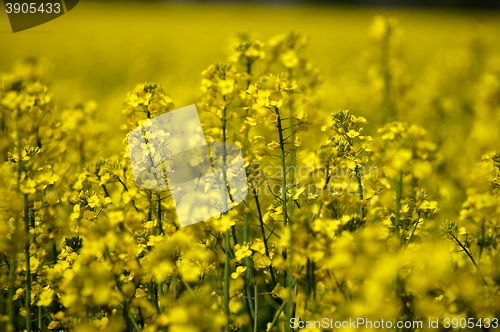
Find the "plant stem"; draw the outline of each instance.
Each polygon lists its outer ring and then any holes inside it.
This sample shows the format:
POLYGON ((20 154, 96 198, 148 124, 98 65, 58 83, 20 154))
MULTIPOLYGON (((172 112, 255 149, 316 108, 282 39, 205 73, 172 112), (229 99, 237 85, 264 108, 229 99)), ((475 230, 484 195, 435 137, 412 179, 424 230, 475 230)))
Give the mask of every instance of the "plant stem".
MULTIPOLYGON (((395 219, 395 232, 396 236, 399 236, 401 206, 402 193, 403 179, 403 173, 401 168, 398 173, 398 177, 396 187, 396 196, 395 219)), ((399 271, 397 265, 396 268, 394 282, 394 287, 395 297, 399 297, 400 288, 399 281, 399 271)), ((399 331, 395 320, 395 332, 399 331)), ((396 252, 397 254, 397 249, 396 252)))
MULTIPOLYGON (((251 323, 253 318, 256 323, 256 307, 254 308, 250 299, 251 295, 251 287, 249 283, 244 289, 244 294, 246 308, 250 318, 251 323)), ((250 220, 251 214, 245 212, 244 218, 243 243, 248 243, 249 241, 250 220)), ((243 145, 245 147, 244 151, 244 155, 248 155, 249 137, 249 130, 246 130, 244 134, 243 145)), ((245 273, 246 277, 252 280, 252 274, 250 268, 250 258, 244 258, 243 263, 247 266, 247 270, 245 273)), ((249 58, 247 56, 246 61, 246 70, 249 78, 251 76, 251 68, 252 64, 249 58)), ((249 197, 247 196, 244 201, 245 204, 248 208, 249 204, 249 197)), ((246 82, 246 89, 248 89, 251 83, 251 79, 246 82)), ((257 330, 257 326, 255 323, 253 328, 257 330)), ((256 299, 257 295, 255 292, 254 296, 256 299)), ((265 236, 262 241, 266 241, 265 236)), ((242 118, 244 124, 244 115, 242 118)))
MULTIPOLYGON (((230 313, 229 304, 230 298, 229 294, 230 286, 230 264, 229 253, 231 249, 230 244, 230 240, 229 229, 224 232, 225 242, 225 251, 224 278, 224 311, 226 316, 226 320, 225 331, 229 331, 230 327, 230 313)), ((224 188, 227 188, 227 181, 226 174, 224 170, 224 167, 226 163, 226 128, 227 122, 226 111, 226 107, 224 107, 222 117, 222 132, 223 154, 223 172, 224 188)), ((225 212, 227 210, 226 206, 227 202, 226 192, 227 191, 223 190, 222 200, 222 204, 225 212)))
POLYGON ((414 225, 414 227, 410 236, 406 244, 406 246, 407 248, 413 238, 414 235, 418 226, 420 223, 420 213, 418 213, 418 217, 416 218, 418 218, 414 225))
POLYGON ((360 202, 359 205, 359 211, 361 220, 364 220, 365 218, 365 210, 363 200, 364 202, 363 185, 362 187, 361 177, 359 172, 359 168, 360 167, 356 166, 355 171, 355 175, 357 180, 358 190, 358 194, 360 202))
MULTIPOLYGON (((11 329, 16 329, 17 325, 15 319, 15 315, 16 317, 14 302, 13 298, 15 294, 15 288, 17 264, 17 243, 16 238, 18 234, 19 216, 16 214, 14 218, 13 231, 11 242, 12 252, 12 257, 10 262, 9 271, 9 283, 8 298, 7 307, 10 325, 11 329)), ((16 189, 19 194, 20 191, 20 187, 22 168, 22 142, 21 137, 18 132, 17 143, 17 154, 16 172, 17 178, 16 189)), ((19 122, 19 113, 16 113, 17 119, 19 122)))
MULTIPOLYGON (((267 329, 267 331, 272 331, 273 328, 276 324, 282 311, 283 311, 285 306, 287 302, 285 301, 283 301, 283 302, 276 313, 271 323, 267 329)), ((285 326, 287 325, 285 322, 285 326)))
POLYGON ((14 232, 12 235, 11 243, 12 251, 12 255, 9 266, 9 283, 7 305, 7 309, 9 320, 10 326, 13 330, 16 328, 15 319, 15 313, 14 302, 13 298, 15 294, 16 268, 17 270, 17 247, 16 243, 15 238, 17 234, 18 220, 17 215, 14 219, 14 224, 13 226, 14 232))
POLYGON ((452 239, 456 242, 456 243, 467 255, 476 268, 478 267, 476 262, 472 255, 469 251, 455 235, 451 234, 452 239))
POLYGON ((256 279, 254 274, 254 305, 255 309, 254 318, 254 332, 257 332, 258 330, 258 289, 256 279))
POLYGON ((229 239, 229 230, 225 230, 225 245, 226 251, 225 255, 224 276, 224 312, 226 316, 226 322, 225 331, 229 331, 229 321, 230 317, 229 304, 229 297, 230 275, 229 266, 230 262, 229 257, 230 246, 229 239))
POLYGON ((278 107, 275 109, 278 117, 277 122, 277 126, 279 138, 280 154, 280 161, 282 169, 283 175, 281 181, 281 196, 283 212, 283 223, 285 227, 288 223, 287 212, 287 188, 286 171, 285 173, 286 167, 286 159, 285 161, 286 155, 285 144, 283 136, 282 122, 278 107))
MULTIPOLYGON (((270 254, 268 246, 267 239, 264 227, 264 223, 261 209, 260 204, 255 188, 254 189, 254 197, 255 199, 258 212, 260 224, 260 227, 264 244, 266 255, 268 257, 270 257, 270 254)), ((269 265, 269 268, 273 283, 273 289, 276 285, 276 279, 272 265, 269 265)))
POLYGON ((160 235, 164 233, 162 225, 162 205, 161 196, 158 192, 157 197, 158 197, 157 204, 157 219, 158 217, 157 226, 157 230, 158 234, 156 235, 160 235))
POLYGON ((42 306, 39 306, 38 309, 38 330, 42 331, 42 306))
MULTIPOLYGON (((289 102, 290 108, 289 121, 289 125, 291 132, 291 134, 289 138, 292 143, 292 148, 289 153, 290 154, 289 163, 289 169, 291 170, 290 174, 286 173, 289 177, 289 183, 295 185, 296 160, 296 149, 293 145, 295 141, 296 137, 295 124, 296 124, 294 104, 293 103, 293 98, 291 98, 289 102)), ((288 207, 289 211, 289 215, 291 216, 293 212, 294 206, 293 201, 288 207)), ((290 75, 292 78, 292 71, 290 68, 290 75)))
POLYGON ((152 192, 151 190, 147 190, 147 194, 149 203, 148 214, 148 221, 150 221, 152 220, 153 212, 153 205, 152 196, 152 192))
POLYGON ((400 169, 398 173, 398 178, 396 188, 396 197, 395 218, 395 234, 398 235, 399 233, 400 224, 401 202, 402 196, 403 176, 402 169, 400 169))
POLYGON ((24 196, 24 208, 25 230, 25 237, 26 235, 25 244, 26 268, 25 279, 26 277, 26 288, 25 292, 26 302, 26 328, 27 332, 31 332, 31 282, 30 259, 30 247, 31 243, 30 224, 30 216, 28 204, 28 197, 26 193, 24 196))
POLYGON ((286 253, 288 265, 286 276, 286 285, 288 292, 288 297, 286 301, 285 320, 285 331, 289 331, 291 330, 290 326, 286 322, 289 322, 292 317, 293 305, 293 253, 293 234, 291 222, 288 218, 287 201, 288 200, 287 193, 286 164, 286 155, 285 144, 283 136, 282 119, 278 108, 275 108, 277 116, 277 126, 279 138, 280 154, 280 158, 283 175, 281 181, 281 194, 283 218, 283 226, 288 227, 289 245, 286 253))

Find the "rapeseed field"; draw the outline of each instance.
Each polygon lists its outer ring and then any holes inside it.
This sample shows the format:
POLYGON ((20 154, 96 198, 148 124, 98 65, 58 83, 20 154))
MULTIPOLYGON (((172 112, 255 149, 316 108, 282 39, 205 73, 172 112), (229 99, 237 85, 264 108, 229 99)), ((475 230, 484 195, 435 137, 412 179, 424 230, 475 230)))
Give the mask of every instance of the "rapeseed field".
MULTIPOLYGON (((146 332, 383 330, 390 331, 496 331, 500 327, 500 14, 495 12, 318 6, 83 2, 65 16, 41 26, 12 35, 5 15, 0 24, 0 331, 142 331, 146 332), (245 200, 224 214, 181 228, 169 189, 141 189, 134 180, 128 138, 130 131, 165 113, 195 103, 207 142, 233 142, 242 152, 249 190, 245 200)), ((160 132, 159 139, 166 140, 176 132, 160 132)))

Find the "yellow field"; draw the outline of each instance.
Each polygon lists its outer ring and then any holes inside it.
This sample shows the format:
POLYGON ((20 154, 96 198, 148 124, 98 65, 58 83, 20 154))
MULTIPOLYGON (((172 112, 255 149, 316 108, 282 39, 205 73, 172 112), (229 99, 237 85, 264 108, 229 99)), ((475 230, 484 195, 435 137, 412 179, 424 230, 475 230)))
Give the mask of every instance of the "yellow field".
MULTIPOLYGON (((328 331, 333 329, 414 331, 459 330, 492 331, 500 330, 500 12, 276 5, 99 3, 83 1, 70 13, 39 27, 13 34, 6 15, 0 15, 0 331, 294 331, 328 331), (196 103, 208 142, 234 142, 243 151, 249 196, 226 214, 181 228, 169 190, 140 189, 134 180, 126 139, 129 132, 155 116, 196 103)), ((200 155, 189 160, 193 167, 203 164, 200 155)), ((164 144, 175 131, 159 134, 164 144)), ((132 149, 155 149, 149 142, 132 149)))

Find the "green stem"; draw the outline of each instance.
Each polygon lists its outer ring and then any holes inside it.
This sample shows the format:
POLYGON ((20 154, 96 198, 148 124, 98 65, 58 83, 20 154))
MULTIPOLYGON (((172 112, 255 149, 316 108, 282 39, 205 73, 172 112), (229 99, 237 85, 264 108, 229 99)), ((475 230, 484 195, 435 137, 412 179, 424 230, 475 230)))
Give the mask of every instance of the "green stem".
POLYGON ((476 262, 472 255, 469 251, 455 235, 451 234, 452 239, 456 242, 456 243, 467 255, 476 268, 478 267, 476 262))
MULTIPOLYGON (((267 331, 272 331, 273 328, 276 324, 282 311, 283 311, 285 306, 287 302, 285 301, 283 301, 283 302, 276 313, 270 325, 268 326, 267 331)), ((285 321, 285 326, 287 326, 286 322, 285 321)))
POLYGON ((359 167, 357 166, 356 165, 355 172, 355 176, 357 180, 358 190, 358 194, 360 202, 359 205, 359 211, 361 220, 364 220, 365 218, 365 210, 363 202, 364 201, 363 188, 359 171, 359 167))
MULTIPOLYGON (((403 177, 403 173, 401 168, 398 173, 398 178, 396 186, 396 205, 395 210, 396 208, 395 215, 395 232, 396 236, 399 236, 400 221, 401 215, 401 201, 402 197, 403 177)), ((398 298, 400 293, 399 276, 399 271, 397 265, 396 268, 394 282, 394 287, 395 297, 398 298)), ((396 324, 397 318, 394 322, 395 326, 394 330, 397 332, 399 329, 396 324)))
POLYGON ((288 201, 287 192, 287 182, 285 170, 286 170, 286 157, 285 142, 283 136, 282 119, 278 108, 275 108, 277 116, 277 126, 279 138, 280 152, 280 159, 283 175, 281 181, 281 195, 283 215, 283 226, 288 228, 289 234, 289 245, 286 254, 288 263, 286 277, 286 285, 288 292, 288 297, 286 301, 285 317, 285 331, 291 331, 290 326, 286 322, 289 322, 292 317, 293 305, 293 239, 293 233, 290 220, 288 220, 287 199, 288 201))
POLYGON ((158 222, 157 229, 158 235, 159 235, 164 233, 162 225, 162 208, 161 195, 159 194, 157 194, 158 199, 157 202, 157 217, 158 219, 157 224, 158 222))
POLYGON ((129 304, 128 305, 128 300, 129 299, 125 300, 125 310, 128 317, 128 319, 126 319, 126 321, 131 323, 136 331, 140 331, 140 329, 137 324, 135 320, 135 319, 130 311, 129 304))
POLYGON ((157 286, 157 298, 159 299, 158 304, 158 313, 164 312, 163 311, 163 307, 160 302, 163 296, 163 282, 158 282, 156 288, 157 286))
POLYGON ((15 240, 16 236, 16 232, 18 225, 18 219, 17 215, 14 219, 14 224, 13 226, 14 232, 12 235, 11 243, 12 251, 12 255, 9 266, 9 285, 8 292, 7 309, 9 320, 10 326, 13 330, 16 328, 15 315, 15 310, 13 296, 14 298, 15 292, 16 273, 17 265, 17 244, 15 240))
POLYGON ((467 249, 466 245, 463 244, 454 234, 450 234, 451 237, 454 242, 464 251, 476 268, 476 270, 478 274, 482 280, 485 285, 489 287, 489 286, 486 280, 482 274, 478 265, 473 257, 471 252, 467 249))
MULTIPOLYGON (((12 246, 12 256, 9 269, 9 283, 8 298, 7 307, 10 325, 12 329, 18 328, 15 319, 16 314, 15 309, 14 302, 13 298, 15 294, 16 271, 17 269, 17 243, 16 238, 18 234, 19 216, 16 214, 14 221, 11 248, 12 246)), ((18 132, 17 143, 17 158, 16 169, 17 181, 16 188, 17 192, 20 192, 20 187, 22 168, 22 142, 21 137, 18 132)), ((16 114, 17 118, 19 122, 19 113, 16 114)))
POLYGON ((254 306, 255 310, 254 317, 254 332, 257 332, 258 330, 258 289, 256 279, 254 275, 254 306))
POLYGON ((225 245, 226 251, 225 255, 224 276, 224 312, 226 316, 226 321, 225 332, 229 331, 230 316, 229 305, 229 295, 230 277, 230 273, 229 266, 230 262, 229 257, 230 246, 229 239, 229 230, 225 230, 225 245))
POLYGON ((400 169, 398 173, 398 178, 396 188, 396 198, 395 219, 395 234, 398 235, 399 233, 400 223, 401 203, 402 196, 403 178, 403 173, 401 169, 400 169))
MULTIPOLYGON (((296 160, 296 149, 293 145, 295 141, 296 137, 295 125, 296 123, 294 107, 292 98, 289 103, 290 107, 289 122, 289 126, 291 131, 290 140, 292 142, 292 147, 289 153, 290 154, 289 163, 289 169, 292 171, 289 175, 287 171, 287 174, 289 177, 289 183, 295 185, 296 160)), ((293 202, 288 206, 289 210, 289 215, 291 216, 293 212, 294 206, 293 202)), ((290 68, 290 77, 292 72, 290 68)))
POLYGON ((42 306, 39 306, 38 309, 38 330, 42 331, 42 316, 43 312, 42 311, 42 306))
POLYGON ((406 244, 406 247, 408 247, 408 246, 413 238, 413 237, 420 222, 420 213, 418 213, 417 221, 415 222, 414 227, 410 236, 406 244))
POLYGON ((150 190, 148 190, 147 193, 149 203, 148 214, 148 221, 150 221, 152 220, 153 212, 152 195, 152 191, 150 190))
POLYGON ((279 138, 280 154, 280 161, 282 169, 283 175, 281 181, 282 190, 281 195, 283 211, 283 223, 285 227, 288 224, 287 211, 287 183, 285 169, 286 171, 286 159, 285 161, 286 155, 285 144, 283 136, 282 122, 278 107, 275 109, 278 117, 277 122, 277 126, 279 138))
MULTIPOLYGON (((254 318, 255 312, 250 299, 251 289, 249 284, 244 287, 244 300, 247 312, 251 322, 254 318)), ((249 231, 250 223, 249 221, 250 213, 246 213, 244 216, 244 224, 243 239, 243 243, 249 243, 249 231)), ((243 262, 246 267, 247 265, 247 269, 244 275, 250 280, 252 280, 251 269, 251 262, 249 258, 244 258, 243 262)), ((249 197, 245 198, 245 203, 248 204, 248 198, 249 197)))
POLYGON ((30 216, 28 204, 28 197, 26 193, 24 196, 24 208, 25 230, 25 237, 26 235, 25 244, 26 266, 26 274, 25 272, 26 284, 25 294, 26 300, 26 331, 31 332, 31 282, 30 259, 30 247, 31 243, 30 224, 30 216))
MULTIPOLYGON (((251 322, 256 320, 256 307, 254 308, 251 301, 250 297, 251 293, 251 287, 249 283, 244 289, 245 305, 250 318, 251 322)), ((244 220, 243 243, 248 243, 249 241, 250 217, 251 217, 250 213, 244 213, 244 220)), ((244 155, 248 155, 248 151, 249 141, 249 130, 246 130, 244 134, 243 145, 245 147, 244 151, 244 155)), ((250 258, 244 258, 243 263, 247 266, 247 270, 245 273, 246 277, 252 280, 252 275, 250 267, 250 258)), ((252 63, 248 57, 246 59, 246 70, 248 75, 251 76, 251 67, 252 63)), ((245 205, 249 207, 249 197, 247 196, 244 201, 245 205)), ((251 83, 249 79, 246 84, 246 89, 248 89, 251 83)), ((244 122, 245 115, 242 118, 242 125, 244 122)), ((253 328, 256 329, 257 324, 254 324, 253 328)), ((257 295, 255 292, 254 296, 256 299, 257 295)), ((265 237, 263 240, 265 241, 265 237)))
MULTIPOLYGON (((268 248, 267 238, 264 227, 264 223, 261 209, 259 200, 257 194, 255 187, 253 190, 254 192, 254 196, 259 217, 260 225, 261 232, 264 244, 266 256, 270 258, 269 246, 268 248)), ((271 264, 270 266, 269 264, 269 270, 272 278, 273 284, 273 289, 276 285, 276 279, 274 271, 271 264)))
MULTIPOLYGON (((225 331, 229 331, 230 327, 230 313, 229 304, 230 298, 229 294, 230 286, 230 264, 229 253, 231 249, 230 244, 230 237, 229 230, 230 229, 226 230, 224 235, 225 239, 225 251, 224 280, 224 312, 226 316, 226 320, 225 331)), ((222 131, 223 153, 223 165, 227 164, 226 163, 226 128, 227 122, 226 111, 226 107, 224 107, 222 117, 222 131)), ((224 185, 227 186, 227 182, 225 170, 223 173, 224 185)), ((227 200, 224 194, 222 204, 225 205, 227 204, 227 200)))

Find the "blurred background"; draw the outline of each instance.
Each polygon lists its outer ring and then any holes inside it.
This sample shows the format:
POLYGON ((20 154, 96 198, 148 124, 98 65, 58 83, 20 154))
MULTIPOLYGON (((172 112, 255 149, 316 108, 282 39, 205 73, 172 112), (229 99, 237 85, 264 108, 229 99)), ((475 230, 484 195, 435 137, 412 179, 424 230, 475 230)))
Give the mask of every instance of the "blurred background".
MULTIPOLYGON (((318 4, 329 4, 333 5, 337 4, 358 5, 383 6, 415 7, 446 7, 469 8, 489 8, 500 9, 500 2, 496 0, 479 0, 475 1, 467 0, 389 0, 265 0, 258 1, 248 0, 175 0, 173 1, 181 3, 198 2, 204 2, 209 3, 220 2, 224 2, 228 3, 233 2, 243 2, 247 3, 254 2, 268 3, 272 2, 276 3, 301 4, 309 4, 313 3, 318 4)), ((172 0, 145 0, 150 2, 159 1, 172 2, 172 0)))
MULTIPOLYGON (((402 2, 386 0, 318 1, 273 1, 269 2, 225 1, 89 1, 83 0, 72 11, 55 20, 34 28, 12 34, 6 13, 0 13, 0 72, 10 71, 20 59, 42 59, 49 64, 46 79, 59 108, 73 103, 94 100, 99 108, 98 117, 113 130, 117 130, 123 121, 121 106, 126 95, 138 83, 152 81, 161 84, 179 107, 195 103, 200 95, 201 72, 214 62, 227 60, 231 45, 231 38, 242 32, 251 33, 265 42, 275 35, 298 31, 310 38, 306 53, 311 62, 318 66, 324 82, 318 93, 322 95, 321 111, 326 114, 341 109, 349 109, 370 119, 379 120, 377 105, 370 95, 370 55, 376 47, 370 37, 370 27, 376 15, 392 16, 398 21, 397 56, 411 82, 410 102, 412 109, 431 96, 429 88, 438 81, 453 95, 463 95, 465 88, 459 75, 471 75, 465 71, 500 54, 500 12, 491 8, 498 7, 499 1, 441 0, 437 1, 415 0, 402 2), (463 7, 482 7, 473 9, 463 7)), ((115 135, 115 140, 108 145, 110 152, 121 149, 122 135, 115 135)), ((414 110, 411 120, 417 122, 429 122, 414 110)))

